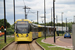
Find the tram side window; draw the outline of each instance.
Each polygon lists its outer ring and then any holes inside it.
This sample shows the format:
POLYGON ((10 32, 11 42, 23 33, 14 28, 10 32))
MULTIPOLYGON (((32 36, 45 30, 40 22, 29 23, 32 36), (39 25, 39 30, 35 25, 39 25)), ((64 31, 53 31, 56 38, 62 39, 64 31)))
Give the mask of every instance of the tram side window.
POLYGON ((36 26, 34 29, 33 27, 34 31, 35 32, 39 31, 38 30, 36 26))
POLYGON ((34 32, 36 32, 36 28, 34 28, 34 32))
POLYGON ((46 29, 47 32, 47 29, 48 28, 42 27, 42 31, 45 32, 46 29))
POLYGON ((40 27, 38 27, 38 32, 42 31, 44 30, 40 27))
POLYGON ((36 27, 36 32, 38 32, 38 27, 36 27))
POLYGON ((33 25, 31 23, 30 25, 30 31, 33 32, 35 31, 33 30, 35 30, 33 25))
POLYGON ((32 27, 33 26, 29 25, 29 32, 32 31, 32 27))

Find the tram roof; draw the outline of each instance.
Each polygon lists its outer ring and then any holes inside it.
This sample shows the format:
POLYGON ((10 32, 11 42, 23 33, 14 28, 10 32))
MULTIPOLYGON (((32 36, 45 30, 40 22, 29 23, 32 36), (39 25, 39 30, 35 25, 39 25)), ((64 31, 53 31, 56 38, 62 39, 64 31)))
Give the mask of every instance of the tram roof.
POLYGON ((32 24, 38 27, 41 27, 41 25, 35 24, 34 23, 32 24))
POLYGON ((28 21, 29 23, 33 23, 28 19, 19 19, 14 22, 17 23, 17 21, 28 21))

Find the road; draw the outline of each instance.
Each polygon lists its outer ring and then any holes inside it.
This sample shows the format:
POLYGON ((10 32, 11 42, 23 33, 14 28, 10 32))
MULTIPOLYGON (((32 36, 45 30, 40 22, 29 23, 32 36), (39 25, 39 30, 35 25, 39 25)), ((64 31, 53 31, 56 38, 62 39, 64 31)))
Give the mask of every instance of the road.
POLYGON ((72 38, 67 38, 61 37, 59 40, 66 43, 72 44, 72 38))

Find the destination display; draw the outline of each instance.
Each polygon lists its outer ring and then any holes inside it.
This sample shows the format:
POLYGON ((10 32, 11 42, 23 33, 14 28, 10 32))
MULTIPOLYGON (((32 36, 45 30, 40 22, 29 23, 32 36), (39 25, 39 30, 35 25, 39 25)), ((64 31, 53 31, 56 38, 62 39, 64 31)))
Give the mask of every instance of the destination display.
POLYGON ((28 22, 26 21, 18 21, 17 24, 28 24, 28 22))
POLYGON ((26 24, 18 24, 17 27, 28 27, 28 25, 26 24))

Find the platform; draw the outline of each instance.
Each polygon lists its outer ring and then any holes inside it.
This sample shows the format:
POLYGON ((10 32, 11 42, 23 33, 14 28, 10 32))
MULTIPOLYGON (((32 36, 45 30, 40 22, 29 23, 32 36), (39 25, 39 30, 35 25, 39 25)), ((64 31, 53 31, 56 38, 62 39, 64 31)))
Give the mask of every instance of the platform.
POLYGON ((45 39, 47 40, 42 40, 42 42, 55 45, 61 47, 66 48, 73 49, 72 40, 72 38, 65 38, 62 36, 57 36, 56 39, 56 43, 54 43, 54 37, 50 37, 45 39))

